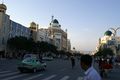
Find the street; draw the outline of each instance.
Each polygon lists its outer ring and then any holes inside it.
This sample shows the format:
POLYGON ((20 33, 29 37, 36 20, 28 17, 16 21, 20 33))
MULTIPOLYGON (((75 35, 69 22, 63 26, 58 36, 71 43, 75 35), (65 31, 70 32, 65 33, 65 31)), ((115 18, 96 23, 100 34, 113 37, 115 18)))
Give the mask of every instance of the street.
MULTIPOLYGON (((71 67, 71 63, 70 60, 54 59, 56 60, 50 61, 46 61, 47 65, 47 69, 45 71, 41 71, 34 73, 20 73, 17 69, 17 64, 18 60, 8 60, 4 59, 6 60, 1 60, 0 63, 0 80, 82 80, 82 79, 84 75, 83 71, 84 72, 80 67, 80 65, 78 60, 76 60, 76 64, 73 70, 71 67)), ((116 69, 115 69, 110 72, 109 71, 108 77, 103 80, 120 80, 120 75, 119 77, 120 71, 120 69, 118 68, 116 69)))

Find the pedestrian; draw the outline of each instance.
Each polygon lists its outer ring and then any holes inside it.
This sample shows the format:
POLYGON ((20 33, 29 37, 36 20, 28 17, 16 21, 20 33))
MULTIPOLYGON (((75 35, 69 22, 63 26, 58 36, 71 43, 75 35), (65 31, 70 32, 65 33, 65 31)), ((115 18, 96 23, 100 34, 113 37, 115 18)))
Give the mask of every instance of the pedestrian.
POLYGON ((86 55, 82 55, 80 59, 81 62, 80 63, 81 67, 85 72, 84 80, 101 80, 101 78, 99 74, 94 68, 92 64, 93 60, 92 61, 92 56, 91 56, 87 54, 86 55))
POLYGON ((39 59, 41 63, 42 61, 42 55, 39 54, 39 59))
POLYGON ((72 68, 73 69, 75 65, 75 60, 74 56, 71 56, 71 60, 72 68))

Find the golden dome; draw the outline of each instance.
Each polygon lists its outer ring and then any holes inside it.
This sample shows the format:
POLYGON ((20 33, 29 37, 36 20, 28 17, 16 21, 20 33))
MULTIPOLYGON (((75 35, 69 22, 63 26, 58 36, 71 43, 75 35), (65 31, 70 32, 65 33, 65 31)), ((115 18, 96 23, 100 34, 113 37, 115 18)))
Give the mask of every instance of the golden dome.
POLYGON ((5 4, 0 4, 0 9, 5 10, 7 10, 7 8, 5 4))
POLYGON ((32 29, 36 29, 37 24, 35 22, 31 22, 30 25, 31 30, 32 29))
POLYGON ((36 25, 36 23, 34 22, 29 23, 32 24, 36 25))

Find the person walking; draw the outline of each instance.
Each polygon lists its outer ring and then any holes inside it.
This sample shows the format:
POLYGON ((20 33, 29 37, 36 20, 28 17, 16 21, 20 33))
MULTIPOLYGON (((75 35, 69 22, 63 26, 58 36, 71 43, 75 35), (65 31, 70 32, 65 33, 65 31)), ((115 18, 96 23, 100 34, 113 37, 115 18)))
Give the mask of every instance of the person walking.
POLYGON ((86 55, 82 55, 80 59, 80 63, 81 67, 85 72, 84 80, 102 80, 100 75, 99 74, 95 69, 92 64, 93 60, 92 61, 92 56, 91 56, 87 54, 86 55))
POLYGON ((71 56, 71 60, 72 68, 73 69, 75 65, 75 60, 74 56, 71 56))

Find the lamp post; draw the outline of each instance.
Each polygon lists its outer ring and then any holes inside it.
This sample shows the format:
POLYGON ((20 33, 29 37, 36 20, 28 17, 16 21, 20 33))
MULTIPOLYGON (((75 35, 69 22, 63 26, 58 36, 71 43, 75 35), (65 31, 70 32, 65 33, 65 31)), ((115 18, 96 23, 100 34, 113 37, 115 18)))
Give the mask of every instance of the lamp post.
POLYGON ((115 37, 118 29, 120 29, 120 27, 116 28, 108 28, 114 31, 113 36, 115 37))

